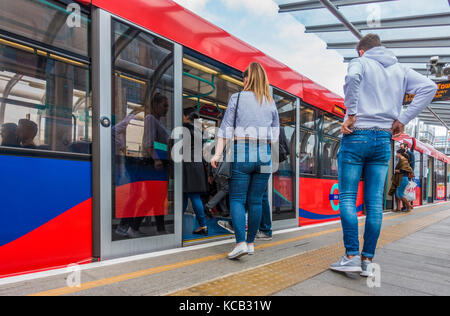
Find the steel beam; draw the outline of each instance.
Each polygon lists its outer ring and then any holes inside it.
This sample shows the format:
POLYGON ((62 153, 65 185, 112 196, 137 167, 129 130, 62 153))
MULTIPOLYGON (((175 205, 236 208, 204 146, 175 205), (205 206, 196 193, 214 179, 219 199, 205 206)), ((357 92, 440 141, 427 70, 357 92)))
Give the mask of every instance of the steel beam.
MULTIPOLYGON (((435 38, 408 39, 394 40, 388 40, 382 42, 383 46, 390 48, 422 48, 445 47, 450 47, 450 37, 437 37, 435 38)), ((355 49, 358 43, 359 42, 338 42, 336 43, 328 43, 327 46, 328 49, 355 49)))
MULTIPOLYGON (((380 24, 375 27, 370 25, 365 21, 351 22, 355 27, 360 30, 385 29, 405 28, 422 27, 445 26, 450 25, 450 13, 438 13, 440 14, 420 15, 416 16, 392 18, 380 20, 380 24)), ((308 33, 335 32, 345 31, 347 30, 345 26, 341 24, 326 24, 322 25, 306 26, 305 32, 308 33)))
MULTIPOLYGON (((426 64, 430 62, 430 58, 435 55, 421 55, 401 56, 397 56, 398 59, 400 63, 417 63, 426 64)), ((441 58, 439 58, 439 62, 446 63, 450 63, 450 55, 437 55, 441 58)), ((358 57, 356 56, 352 57, 344 57, 344 62, 349 62, 353 59, 358 57)))
POLYGON ((442 124, 447 130, 450 129, 446 122, 445 122, 435 113, 431 107, 427 107, 428 111, 440 122, 442 123, 442 124))
POLYGON ((340 22, 344 24, 347 29, 359 40, 363 38, 363 36, 361 32, 356 28, 354 26, 337 8, 334 4, 329 1, 331 0, 319 0, 325 8, 327 8, 340 22))
MULTIPOLYGON (((279 5, 279 13, 293 12, 298 11, 302 11, 307 10, 324 8, 319 1, 315 0, 309 0, 311 1, 306 1, 290 3, 286 4, 279 5)), ((337 7, 355 5, 384 2, 391 1, 396 1, 394 0, 331 0, 332 3, 337 7)))

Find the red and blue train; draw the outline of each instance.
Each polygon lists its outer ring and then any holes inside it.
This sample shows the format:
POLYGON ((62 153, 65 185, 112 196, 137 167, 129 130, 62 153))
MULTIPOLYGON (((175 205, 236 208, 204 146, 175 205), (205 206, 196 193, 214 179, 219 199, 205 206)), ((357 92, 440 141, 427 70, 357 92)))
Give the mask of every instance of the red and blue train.
MULTIPOLYGON (((254 60, 266 68, 280 114, 280 119, 290 145, 290 154, 272 178, 269 190, 274 230, 339 220, 339 190, 337 178, 337 158, 340 124, 345 114, 345 106, 341 97, 182 7, 171 0, 138 1, 104 0, 61 1, 53 0, 0 0, 0 117, 1 132, 0 159, 0 278, 124 256, 180 247, 194 243, 231 237, 216 222, 228 218, 225 209, 211 209, 213 217, 208 219, 209 236, 201 238, 192 234, 195 227, 195 217, 189 210, 183 214, 183 189, 182 166, 170 160, 172 130, 182 125, 183 111, 190 108, 198 112, 205 130, 218 126, 229 97, 242 88, 242 71, 254 60)), ((450 159, 430 146, 406 135, 395 141, 416 145, 417 205, 446 200, 449 196, 450 159)), ((364 209, 362 183, 356 206, 361 215, 364 209)), ((385 208, 393 208, 392 200, 386 193, 385 208)))

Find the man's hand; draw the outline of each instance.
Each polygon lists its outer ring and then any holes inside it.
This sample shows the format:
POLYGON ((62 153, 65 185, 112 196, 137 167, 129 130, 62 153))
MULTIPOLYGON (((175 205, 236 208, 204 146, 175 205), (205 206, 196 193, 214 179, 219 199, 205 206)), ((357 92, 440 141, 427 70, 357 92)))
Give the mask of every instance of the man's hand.
POLYGON ((349 116, 346 121, 342 124, 341 130, 341 134, 342 133, 346 135, 348 135, 354 132, 351 129, 356 122, 356 116, 349 116))
POLYGON ((397 138, 401 136, 404 132, 405 131, 405 127, 400 121, 396 120, 393 124, 392 129, 393 134, 393 138, 397 138))

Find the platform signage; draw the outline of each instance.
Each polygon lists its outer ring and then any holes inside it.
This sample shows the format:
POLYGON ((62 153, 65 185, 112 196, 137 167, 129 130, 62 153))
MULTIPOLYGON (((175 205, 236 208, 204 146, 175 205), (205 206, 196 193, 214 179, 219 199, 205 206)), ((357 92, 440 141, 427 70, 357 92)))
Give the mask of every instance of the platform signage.
MULTIPOLYGON (((438 89, 436 94, 433 100, 433 102, 450 100, 450 81, 444 81, 435 83, 438 85, 438 89)), ((406 105, 410 104, 413 100, 415 96, 416 95, 410 94, 406 94, 404 99, 404 103, 402 104, 406 105)))

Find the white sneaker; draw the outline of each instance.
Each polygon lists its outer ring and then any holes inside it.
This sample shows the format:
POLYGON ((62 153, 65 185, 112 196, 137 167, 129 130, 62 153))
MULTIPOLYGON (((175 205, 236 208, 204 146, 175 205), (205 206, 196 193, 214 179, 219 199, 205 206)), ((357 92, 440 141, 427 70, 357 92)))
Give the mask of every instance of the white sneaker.
POLYGON ((128 237, 133 238, 138 238, 142 237, 142 234, 138 231, 136 231, 130 227, 127 232, 128 237))
POLYGON ((248 245, 248 255, 254 255, 255 253, 254 244, 252 245, 248 245))
POLYGON ((238 259, 243 256, 248 254, 248 248, 246 243, 241 243, 240 245, 236 246, 232 252, 228 254, 228 259, 234 260, 232 259, 238 259))

